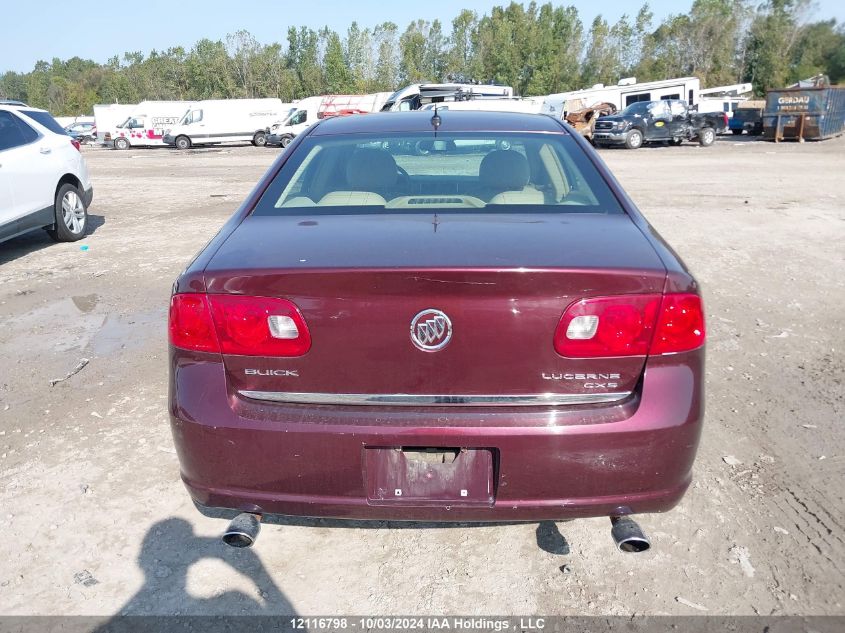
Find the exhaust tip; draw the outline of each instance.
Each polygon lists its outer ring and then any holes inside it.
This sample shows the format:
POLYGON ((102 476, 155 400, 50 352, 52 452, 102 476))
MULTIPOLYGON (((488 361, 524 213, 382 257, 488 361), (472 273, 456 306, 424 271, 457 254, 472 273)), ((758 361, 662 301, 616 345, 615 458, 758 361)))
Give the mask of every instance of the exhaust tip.
POLYGON ((625 516, 619 517, 611 517, 612 528, 611 535, 618 549, 623 552, 630 553, 639 553, 649 550, 651 546, 650 542, 636 521, 629 517, 625 516))
POLYGON ((252 547, 257 539, 260 529, 261 516, 250 513, 241 513, 234 518, 230 523, 222 538, 223 542, 231 547, 240 548, 245 548, 252 547))

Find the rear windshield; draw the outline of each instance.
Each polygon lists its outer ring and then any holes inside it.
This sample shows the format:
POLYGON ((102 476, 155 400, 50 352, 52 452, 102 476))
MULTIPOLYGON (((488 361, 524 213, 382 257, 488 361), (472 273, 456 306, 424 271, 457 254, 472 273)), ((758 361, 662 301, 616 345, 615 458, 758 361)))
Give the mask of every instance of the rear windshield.
POLYGON ((21 113, 53 132, 60 134, 66 134, 66 130, 47 112, 32 110, 20 110, 21 113))
POLYGON ((310 136, 298 146, 263 196, 253 213, 259 215, 316 213, 337 214, 413 212, 435 209, 439 212, 495 212, 518 213, 554 212, 623 213, 620 205, 595 167, 575 141, 564 133, 437 133, 425 132, 416 134, 369 134, 310 136))

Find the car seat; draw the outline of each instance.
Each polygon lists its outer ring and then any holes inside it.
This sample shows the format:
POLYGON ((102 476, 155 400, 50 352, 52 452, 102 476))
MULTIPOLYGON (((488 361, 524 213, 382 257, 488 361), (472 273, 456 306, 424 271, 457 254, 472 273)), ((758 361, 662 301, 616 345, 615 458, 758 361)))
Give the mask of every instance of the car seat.
POLYGON ((391 154, 385 150, 379 149, 357 149, 350 157, 347 163, 345 172, 347 189, 328 193, 320 199, 319 206, 386 205, 385 195, 392 197, 398 176, 398 172, 395 160, 391 154))
POLYGON ((488 204, 545 204, 545 196, 543 192, 530 185, 530 169, 528 161, 524 155, 514 150, 495 150, 486 155, 479 166, 479 179, 482 189, 482 197, 488 200, 488 204))

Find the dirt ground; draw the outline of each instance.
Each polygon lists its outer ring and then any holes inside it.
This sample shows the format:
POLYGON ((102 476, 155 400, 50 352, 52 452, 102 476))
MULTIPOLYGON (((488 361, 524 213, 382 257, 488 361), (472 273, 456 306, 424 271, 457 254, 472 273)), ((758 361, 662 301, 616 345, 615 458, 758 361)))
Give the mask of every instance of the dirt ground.
POLYGON ((118 151, 84 148, 95 186, 91 234, 79 244, 54 244, 41 232, 0 245, 0 532, 0 614, 230 613, 371 614, 845 614, 845 386, 845 331, 845 140, 783 145, 726 137, 707 150, 696 146, 602 151, 602 155, 655 226, 679 252, 703 285, 709 322, 706 426, 690 491, 674 512, 640 517, 654 548, 641 555, 621 554, 612 546, 607 519, 497 526, 358 524, 309 521, 266 527, 253 550, 232 550, 218 540, 225 524, 196 513, 181 483, 166 412, 166 307, 172 281, 236 207, 279 151, 267 148, 230 147, 184 152, 166 149, 118 151), (51 381, 71 373, 85 358, 89 361, 78 373, 52 386, 51 381))

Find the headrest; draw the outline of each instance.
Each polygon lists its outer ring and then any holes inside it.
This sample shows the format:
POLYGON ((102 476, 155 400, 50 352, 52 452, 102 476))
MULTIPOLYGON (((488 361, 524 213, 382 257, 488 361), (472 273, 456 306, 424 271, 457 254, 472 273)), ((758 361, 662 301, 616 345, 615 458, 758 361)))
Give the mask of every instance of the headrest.
POLYGON ((397 181, 397 167, 393 156, 387 151, 380 149, 358 149, 352 155, 347 165, 346 174, 347 182, 352 190, 368 191, 392 186, 397 181))
POLYGON ((489 187, 501 190, 520 190, 526 186, 530 179, 530 171, 527 159, 519 152, 512 150, 496 150, 486 155, 482 161, 479 170, 479 178, 483 186, 489 187))

